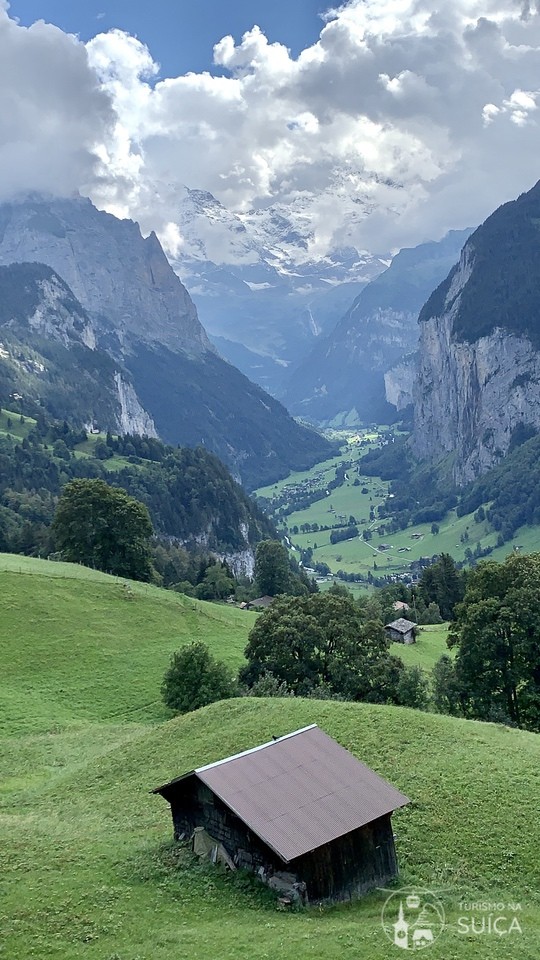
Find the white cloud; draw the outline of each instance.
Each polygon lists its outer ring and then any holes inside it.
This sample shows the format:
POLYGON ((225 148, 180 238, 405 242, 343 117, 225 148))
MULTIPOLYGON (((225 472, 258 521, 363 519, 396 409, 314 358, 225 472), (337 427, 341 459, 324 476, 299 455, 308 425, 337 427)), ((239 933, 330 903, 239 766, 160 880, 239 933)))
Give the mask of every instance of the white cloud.
POLYGON ((36 171, 54 139, 55 185, 86 187, 95 202, 117 213, 140 219, 144 229, 156 228, 173 249, 181 250, 182 238, 173 224, 182 184, 212 192, 231 209, 241 212, 260 205, 296 203, 309 211, 312 252, 321 253, 331 244, 353 242, 360 248, 380 251, 445 233, 447 229, 481 221, 494 207, 531 186, 539 176, 540 15, 537 0, 454 0, 444 6, 435 0, 353 0, 329 12, 318 42, 293 59, 283 45, 269 42, 256 25, 238 43, 230 36, 217 41, 214 51, 216 67, 228 75, 194 74, 157 80, 159 68, 142 42, 118 30, 96 36, 87 46, 42 23, 26 31, 0 12, 0 78, 12 109, 0 107, 0 170, 4 184, 37 186, 48 178, 36 171))
POLYGON ((101 88, 95 73, 89 67, 87 54, 83 45, 54 26, 39 21, 28 29, 20 26, 8 16, 7 3, 0 3, 0 199, 21 191, 38 190, 65 194, 96 183, 100 169, 96 146, 108 139, 115 116, 111 102, 101 88))

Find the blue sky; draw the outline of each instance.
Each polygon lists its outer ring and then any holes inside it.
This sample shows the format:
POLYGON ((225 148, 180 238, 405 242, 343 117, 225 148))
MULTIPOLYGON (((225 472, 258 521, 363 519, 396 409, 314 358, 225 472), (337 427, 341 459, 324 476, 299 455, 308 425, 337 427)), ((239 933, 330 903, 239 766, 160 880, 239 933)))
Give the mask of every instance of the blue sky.
POLYGON ((259 25, 270 41, 279 41, 289 47, 294 57, 304 48, 317 40, 322 26, 319 15, 332 4, 318 0, 152 0, 35 0, 11 0, 9 13, 26 26, 41 18, 67 31, 78 35, 86 41, 100 32, 116 27, 136 36, 148 46, 152 55, 161 65, 161 76, 175 76, 191 71, 199 72, 212 67, 212 46, 228 33, 239 41, 243 33, 255 24, 259 25))

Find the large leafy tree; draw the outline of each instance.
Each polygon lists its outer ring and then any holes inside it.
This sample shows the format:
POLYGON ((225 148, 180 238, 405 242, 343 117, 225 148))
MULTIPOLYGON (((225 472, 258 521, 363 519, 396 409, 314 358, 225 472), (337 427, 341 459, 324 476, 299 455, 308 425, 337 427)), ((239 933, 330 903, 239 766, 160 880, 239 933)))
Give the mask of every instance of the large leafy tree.
POLYGON ((456 609, 456 619, 450 630, 449 645, 456 648, 455 670, 464 712, 479 719, 503 719, 532 730, 540 730, 540 554, 526 555, 513 554, 502 564, 483 562, 469 575, 464 600, 456 609))
POLYGON ((349 699, 383 702, 396 700, 398 683, 403 667, 402 662, 389 654, 389 643, 380 622, 365 619, 361 606, 350 597, 325 594, 313 594, 300 597, 279 597, 258 619, 250 634, 245 654, 249 664, 240 672, 240 680, 251 686, 266 674, 270 674, 296 694, 303 695, 321 688, 349 699))
POLYGON ((282 594, 301 595, 318 589, 314 581, 310 582, 305 573, 294 560, 290 559, 287 550, 283 544, 275 540, 264 540, 257 543, 255 561, 255 582, 258 593, 274 597, 282 594))
POLYGON ((153 530, 147 508, 122 490, 111 486, 99 479, 78 479, 66 484, 58 503, 53 522, 53 531, 57 548, 68 561, 79 563, 121 576, 145 581, 149 580, 152 572, 149 545, 153 530))
POLYGON ((277 540, 263 540, 257 544, 255 562, 255 581, 260 594, 274 596, 290 592, 291 574, 287 549, 277 540))

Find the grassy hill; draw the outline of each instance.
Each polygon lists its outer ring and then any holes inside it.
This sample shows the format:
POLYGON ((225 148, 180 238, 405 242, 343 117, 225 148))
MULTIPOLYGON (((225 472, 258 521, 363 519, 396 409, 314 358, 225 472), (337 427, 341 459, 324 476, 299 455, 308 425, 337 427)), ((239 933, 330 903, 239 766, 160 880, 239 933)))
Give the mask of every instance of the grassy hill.
POLYGON ((0 556, 3 724, 0 730, 0 847, 2 854, 0 913, 0 956, 6 960, 35 957, 44 960, 168 960, 172 957, 228 960, 369 958, 387 960, 392 952, 380 926, 380 911, 387 894, 378 891, 355 905, 293 914, 278 913, 266 891, 240 877, 221 876, 213 867, 194 865, 189 855, 172 844, 168 805, 148 791, 170 777, 315 721, 410 797, 412 803, 394 818, 402 883, 438 890, 447 911, 448 927, 429 953, 433 960, 530 960, 540 955, 537 800, 540 793, 540 737, 520 731, 397 708, 304 700, 234 700, 166 722, 156 689, 170 650, 195 636, 206 640, 217 654, 237 663, 254 615, 200 602, 72 567, 0 556), (520 902, 522 934, 465 936, 456 927, 462 901, 520 902))
POLYGON ((87 568, 0 553, 2 683, 0 687, 0 731, 8 724, 11 731, 39 732, 93 719, 116 719, 162 720, 168 715, 160 699, 160 683, 172 652, 191 640, 203 640, 219 658, 227 661, 233 669, 238 667, 256 614, 231 607, 201 602, 170 591, 116 578, 87 568))

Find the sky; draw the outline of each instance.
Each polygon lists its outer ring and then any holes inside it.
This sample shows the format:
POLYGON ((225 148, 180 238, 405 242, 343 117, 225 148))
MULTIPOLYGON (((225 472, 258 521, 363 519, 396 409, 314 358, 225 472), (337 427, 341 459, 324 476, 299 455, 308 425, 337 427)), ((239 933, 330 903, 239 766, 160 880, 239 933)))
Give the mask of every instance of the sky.
POLYGON ((231 210, 239 213, 270 206, 299 212, 311 222, 313 237, 308 255, 319 255, 336 245, 352 241, 358 248, 381 252, 441 237, 448 229, 478 224, 497 206, 531 187, 540 178, 540 0, 359 0, 351 0, 325 13, 325 5, 307 0, 211 0, 155 2, 46 0, 0 0, 0 200, 30 189, 68 195, 80 190, 101 208, 138 220, 145 234, 154 228, 170 249, 181 243, 174 213, 185 186, 210 191, 231 210))

